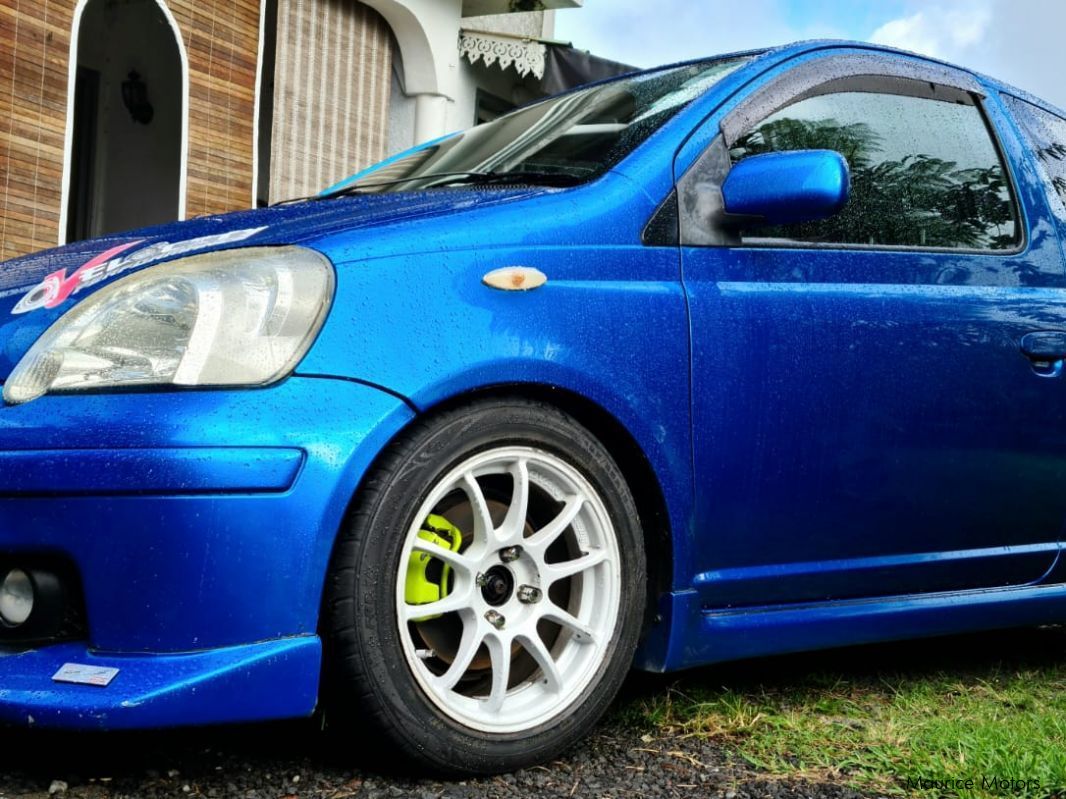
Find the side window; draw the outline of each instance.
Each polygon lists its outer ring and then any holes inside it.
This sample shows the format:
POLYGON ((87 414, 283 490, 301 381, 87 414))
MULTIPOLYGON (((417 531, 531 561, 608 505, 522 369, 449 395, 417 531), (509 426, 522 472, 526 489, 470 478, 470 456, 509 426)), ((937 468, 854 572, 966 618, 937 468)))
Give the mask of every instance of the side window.
POLYGON ((1022 127, 1037 158, 1045 182, 1048 187, 1049 199, 1054 210, 1059 217, 1066 220, 1066 120, 1029 103, 1010 96, 1004 96, 1005 101, 1022 127))
POLYGON ((1012 249, 1020 242, 1017 212, 1000 157, 982 113, 968 94, 957 92, 952 102, 902 94, 855 90, 806 96, 767 117, 735 141, 729 152, 732 163, 760 153, 807 149, 829 149, 841 153, 849 163, 852 184, 851 199, 840 213, 826 220, 785 226, 754 228, 744 232, 744 243, 767 243, 766 239, 806 243, 990 250, 1012 249))

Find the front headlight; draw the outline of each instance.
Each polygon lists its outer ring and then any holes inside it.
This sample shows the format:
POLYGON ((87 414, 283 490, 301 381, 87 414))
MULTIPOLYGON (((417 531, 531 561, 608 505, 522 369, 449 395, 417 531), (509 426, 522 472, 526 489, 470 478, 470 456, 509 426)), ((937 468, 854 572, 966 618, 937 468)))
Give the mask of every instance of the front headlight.
POLYGON ((10 404, 24 403, 48 393, 150 386, 264 386, 287 376, 309 348, 325 319, 333 294, 334 272, 328 260, 317 252, 297 247, 236 249, 194 256, 155 266, 121 279, 86 298, 52 324, 23 357, 4 386, 3 399, 10 404))

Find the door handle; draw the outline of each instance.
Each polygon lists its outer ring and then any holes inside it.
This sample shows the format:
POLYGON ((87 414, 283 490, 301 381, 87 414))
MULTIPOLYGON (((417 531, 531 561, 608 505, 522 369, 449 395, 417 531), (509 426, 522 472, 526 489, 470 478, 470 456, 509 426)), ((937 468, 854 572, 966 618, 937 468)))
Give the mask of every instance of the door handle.
POLYGON ((1066 361, 1066 331, 1042 331, 1026 334, 1021 341, 1021 350, 1030 361, 1035 374, 1046 377, 1058 377, 1063 371, 1064 361, 1066 361))

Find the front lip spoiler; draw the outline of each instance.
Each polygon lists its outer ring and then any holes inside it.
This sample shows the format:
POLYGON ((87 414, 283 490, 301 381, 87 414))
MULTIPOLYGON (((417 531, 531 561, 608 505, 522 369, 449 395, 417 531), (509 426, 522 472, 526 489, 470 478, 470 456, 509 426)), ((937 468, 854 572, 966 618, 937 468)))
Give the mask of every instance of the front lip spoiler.
POLYGON ((61 644, 28 651, 0 650, 0 722, 18 726, 92 730, 151 729, 178 726, 252 722, 310 716, 316 708, 322 647, 318 636, 308 635, 254 644, 228 647, 189 654, 112 654, 88 650, 84 644, 61 644), (108 687, 55 683, 51 677, 67 663, 118 669, 117 674, 108 687))
POLYGON ((140 495, 149 494, 185 495, 194 494, 283 492, 292 487, 305 460, 304 451, 292 448, 245 447, 195 447, 189 448, 30 450, 0 451, 0 496, 140 495))

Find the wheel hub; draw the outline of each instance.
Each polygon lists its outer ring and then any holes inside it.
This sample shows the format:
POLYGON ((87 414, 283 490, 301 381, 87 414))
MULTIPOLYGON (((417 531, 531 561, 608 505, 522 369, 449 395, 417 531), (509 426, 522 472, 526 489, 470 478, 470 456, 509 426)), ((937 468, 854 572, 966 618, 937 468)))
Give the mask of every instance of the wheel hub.
POLYGON ((478 581, 481 588, 482 597, 490 606, 498 607, 508 602, 514 593, 515 581, 514 577, 510 570, 503 566, 497 565, 488 570, 478 581))

